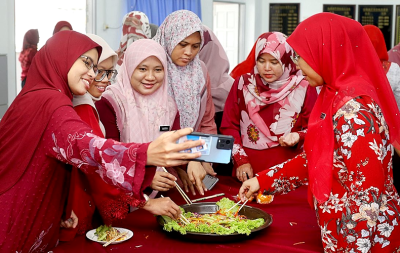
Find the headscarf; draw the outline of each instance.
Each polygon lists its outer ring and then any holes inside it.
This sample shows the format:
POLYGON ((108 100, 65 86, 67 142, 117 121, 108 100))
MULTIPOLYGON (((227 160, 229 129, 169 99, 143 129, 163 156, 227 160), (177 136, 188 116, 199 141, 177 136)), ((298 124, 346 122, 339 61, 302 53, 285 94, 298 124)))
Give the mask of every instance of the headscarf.
POLYGON ((231 71, 230 75, 235 79, 240 76, 244 74, 249 73, 251 72, 254 66, 254 62, 256 61, 255 56, 256 45, 258 40, 263 36, 265 35, 265 33, 261 35, 260 35, 257 40, 253 47, 248 56, 244 61, 240 63, 231 71))
POLYGON ((383 71, 376 71, 381 69, 381 64, 367 35, 360 23, 354 20, 331 13, 321 13, 312 16, 300 23, 287 41, 293 48, 324 80, 324 84, 309 118, 307 137, 305 141, 305 147, 308 163, 310 188, 317 201, 321 203, 327 200, 332 187, 332 176, 334 141, 333 122, 332 118, 334 113, 348 101, 358 96, 364 95, 372 98, 381 108, 389 129, 391 143, 399 147, 400 115, 391 88, 383 71))
POLYGON ((147 39, 151 38, 151 32, 149 20, 145 13, 138 11, 132 11, 125 15, 122 22, 123 26, 122 31, 122 35, 119 48, 117 51, 118 56, 117 69, 121 66, 124 60, 124 54, 127 49, 127 47, 135 41, 141 39, 147 39))
POLYGON ((199 18, 195 13, 187 10, 180 10, 174 12, 167 16, 159 28, 156 35, 153 39, 159 43, 164 48, 167 53, 168 69, 168 81, 170 86, 169 93, 175 100, 180 114, 180 128, 195 127, 199 115, 200 109, 201 91, 206 83, 200 60, 198 55, 195 56, 193 60, 183 67, 176 65, 171 58, 171 53, 178 44, 187 37, 196 32, 200 32, 201 40, 200 49, 203 45, 203 33, 201 20, 199 18))
POLYGON ((53 35, 58 32, 64 27, 68 27, 70 30, 74 30, 73 29, 70 23, 66 21, 59 21, 56 25, 53 31, 53 35))
POLYGON ((400 43, 399 43, 390 50, 388 52, 388 59, 390 62, 394 62, 398 64, 399 66, 400 64, 400 43))
MULTIPOLYGON (((291 132, 293 118, 300 113, 303 105, 308 85, 308 82, 302 82, 304 76, 297 69, 290 57, 294 54, 293 49, 286 43, 286 35, 279 32, 264 33, 264 34, 257 39, 255 50, 255 60, 253 63, 253 68, 250 73, 243 75, 240 79, 238 88, 243 90, 243 94, 250 119, 264 135, 265 139, 260 142, 260 146, 255 148, 263 149, 273 147, 279 145, 278 138, 291 132), (283 74, 279 79, 271 83, 267 83, 259 74, 256 64, 258 57, 265 53, 267 53, 277 59, 282 66, 283 74), (279 111, 277 115, 273 117, 274 122, 270 125, 259 115, 259 111, 270 105, 275 104, 280 107, 275 106, 273 110, 279 111)), ((242 134, 248 134, 244 130, 242 134)))
POLYGON ((37 148, 44 132, 51 117, 55 110, 62 106, 71 106, 72 94, 69 88, 67 75, 70 69, 77 59, 84 53, 93 48, 97 48, 100 56, 102 48, 85 35, 72 31, 66 31, 57 34, 50 38, 36 55, 30 68, 29 73, 29 77, 24 88, 15 99, 0 122, 0 194, 6 191, 18 182, 30 163, 32 156, 37 148))
POLYGON ((125 52, 126 58, 121 67, 117 77, 116 83, 107 87, 103 95, 112 105, 116 113, 117 119, 117 124, 121 137, 121 142, 130 142, 145 143, 153 141, 161 134, 159 127, 162 125, 172 126, 174 120, 177 112, 176 106, 173 100, 168 94, 168 75, 166 55, 164 49, 155 41, 149 39, 137 40, 129 46, 125 52), (130 82, 132 74, 138 65, 144 60, 150 56, 154 56, 158 58, 164 67, 165 76, 162 86, 152 94, 148 95, 142 95, 133 89, 130 82))
POLYGON ((215 106, 216 112, 223 111, 226 99, 231 88, 233 84, 234 80, 228 73, 229 71, 229 61, 225 51, 220 43, 218 39, 212 31, 207 27, 203 24, 204 38, 204 44, 199 53, 199 57, 205 64, 207 68, 210 78, 211 88, 211 93, 213 96, 213 101, 215 106))
POLYGON ((23 42, 23 46, 22 51, 23 51, 29 48, 35 48, 33 49, 37 50, 37 45, 39 41, 39 36, 38 29, 29 29, 24 36, 23 42))
POLYGON ((388 55, 385 40, 382 31, 377 27, 373 25, 365 25, 364 28, 374 47, 376 52, 377 53, 380 60, 381 60, 382 66, 386 73, 388 72, 391 64, 388 60, 388 55))

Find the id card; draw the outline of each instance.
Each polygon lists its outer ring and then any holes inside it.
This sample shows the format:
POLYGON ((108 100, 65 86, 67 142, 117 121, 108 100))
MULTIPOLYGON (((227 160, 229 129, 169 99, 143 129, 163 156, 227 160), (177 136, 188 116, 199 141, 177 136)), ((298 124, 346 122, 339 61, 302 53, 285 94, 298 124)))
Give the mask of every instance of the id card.
POLYGON ((194 140, 192 141, 200 140, 204 140, 205 142, 203 145, 181 151, 179 152, 186 153, 194 153, 199 152, 203 155, 209 155, 210 153, 211 137, 199 136, 192 135, 188 135, 183 137, 178 140, 178 143, 182 143, 184 142, 194 140))

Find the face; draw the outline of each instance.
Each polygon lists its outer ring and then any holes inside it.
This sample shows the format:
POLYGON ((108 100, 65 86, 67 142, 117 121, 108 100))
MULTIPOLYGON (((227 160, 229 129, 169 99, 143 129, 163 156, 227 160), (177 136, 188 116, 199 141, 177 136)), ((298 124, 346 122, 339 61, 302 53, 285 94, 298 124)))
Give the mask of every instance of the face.
POLYGON ((70 89, 73 94, 78 95, 84 95, 90 87, 90 85, 94 79, 95 75, 93 68, 98 68, 96 67, 98 57, 98 53, 96 49, 92 49, 81 55, 75 62, 72 66, 68 73, 68 84, 70 89), (90 66, 93 61, 93 67, 90 66))
POLYGON ((320 86, 324 84, 324 81, 322 77, 309 66, 309 65, 302 57, 298 56, 297 64, 296 64, 298 68, 302 71, 303 75, 308 82, 309 82, 310 86, 315 87, 320 86))
POLYGON ((162 64, 158 58, 154 56, 150 56, 140 63, 136 68, 132 74, 130 82, 133 89, 137 92, 143 95, 149 95, 153 93, 160 88, 164 79, 164 69, 162 64))
POLYGON ((65 26, 63 27, 58 31, 70 30, 71 29, 67 26, 65 26))
POLYGON ((265 81, 269 83, 273 82, 277 80, 282 76, 283 72, 282 66, 280 62, 270 54, 268 53, 264 53, 258 57, 256 67, 257 65, 257 69, 260 74, 260 75, 265 81))
POLYGON ((198 53, 200 49, 201 41, 201 39, 200 32, 195 32, 186 38, 176 45, 171 54, 171 58, 174 64, 178 65, 179 66, 185 66, 191 62, 198 53))
MULTIPOLYGON (((94 80, 90 86, 90 87, 88 91, 92 96, 97 98, 101 96, 110 82, 109 83, 108 75, 105 75, 104 79, 98 82, 94 80)), ((100 79, 102 75, 103 75, 102 70, 112 70, 114 69, 113 62, 113 58, 109 57, 98 64, 99 73, 96 77, 96 79, 100 79)))

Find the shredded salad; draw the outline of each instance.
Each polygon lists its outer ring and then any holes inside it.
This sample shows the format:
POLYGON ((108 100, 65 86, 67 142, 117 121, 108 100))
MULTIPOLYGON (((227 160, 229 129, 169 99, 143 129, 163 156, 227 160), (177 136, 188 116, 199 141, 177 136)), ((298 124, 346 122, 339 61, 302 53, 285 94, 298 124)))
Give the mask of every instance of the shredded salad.
POLYGON ((189 224, 181 220, 174 220, 167 216, 162 216, 166 222, 163 229, 169 232, 173 230, 185 235, 187 232, 210 233, 224 235, 236 233, 249 235, 253 229, 260 227, 265 223, 264 219, 260 218, 252 220, 243 215, 239 215, 237 212, 240 207, 237 206, 228 211, 226 211, 236 204, 227 198, 223 198, 216 203, 220 208, 216 213, 206 214, 201 214, 186 212, 181 208, 182 214, 189 222, 189 224))

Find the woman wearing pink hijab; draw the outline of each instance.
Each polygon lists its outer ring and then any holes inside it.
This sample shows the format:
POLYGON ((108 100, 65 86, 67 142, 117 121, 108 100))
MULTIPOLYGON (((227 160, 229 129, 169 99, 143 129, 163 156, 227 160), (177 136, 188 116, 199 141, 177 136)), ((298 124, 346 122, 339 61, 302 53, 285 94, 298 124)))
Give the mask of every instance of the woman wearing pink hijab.
POLYGON ((27 74, 33 59, 37 52, 37 45, 39 41, 39 34, 37 29, 32 29, 27 31, 24 37, 23 44, 23 48, 21 52, 19 57, 19 61, 21 62, 22 73, 21 74, 21 82, 22 80, 21 86, 24 87, 26 80, 27 74))

